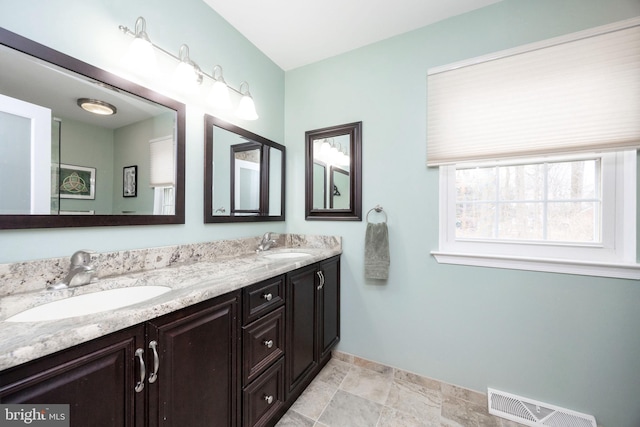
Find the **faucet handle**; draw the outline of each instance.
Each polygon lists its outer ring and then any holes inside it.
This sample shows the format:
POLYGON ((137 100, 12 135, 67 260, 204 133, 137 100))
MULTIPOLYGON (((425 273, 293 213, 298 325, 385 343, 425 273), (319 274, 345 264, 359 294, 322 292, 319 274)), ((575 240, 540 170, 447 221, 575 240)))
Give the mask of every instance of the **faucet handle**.
POLYGON ((79 250, 74 253, 71 257, 71 266, 86 266, 90 265, 91 261, 91 255, 96 253, 92 250, 88 250, 79 250))

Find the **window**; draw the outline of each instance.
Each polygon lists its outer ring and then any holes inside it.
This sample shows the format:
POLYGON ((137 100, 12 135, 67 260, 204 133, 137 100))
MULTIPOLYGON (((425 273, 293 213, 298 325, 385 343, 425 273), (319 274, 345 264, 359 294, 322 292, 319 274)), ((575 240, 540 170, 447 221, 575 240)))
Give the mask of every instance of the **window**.
POLYGON ((487 162, 480 164, 460 164, 440 167, 440 249, 432 253, 440 263, 448 263, 633 278, 640 278, 640 271, 635 264, 636 151, 513 161, 487 162))
POLYGON ((174 187, 154 187, 154 202, 153 215, 175 215, 174 187))
POLYGON ((602 157, 583 159, 520 164, 508 164, 478 167, 464 166, 455 168, 455 239, 489 239, 505 241, 558 242, 589 244, 602 244, 602 213, 603 197, 601 189, 602 157))
POLYGON ((176 145, 173 136, 164 136, 166 137, 157 138, 149 141, 150 153, 150 187, 167 187, 175 185, 175 161, 176 145))
POLYGON ((427 80, 427 167, 440 167, 440 248, 432 253, 437 262, 640 279, 640 266, 636 259, 636 162, 640 135, 640 17, 429 70, 427 80))

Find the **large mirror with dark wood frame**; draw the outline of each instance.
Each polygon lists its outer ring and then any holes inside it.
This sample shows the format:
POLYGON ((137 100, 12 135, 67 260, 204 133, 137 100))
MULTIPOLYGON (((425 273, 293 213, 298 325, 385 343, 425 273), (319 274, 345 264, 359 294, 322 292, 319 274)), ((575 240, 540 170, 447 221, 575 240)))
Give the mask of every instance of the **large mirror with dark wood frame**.
POLYGON ((306 192, 305 196, 306 220, 353 220, 358 221, 362 220, 361 177, 361 168, 362 122, 357 122, 335 126, 305 132, 306 152, 306 192))
POLYGON ((261 221, 285 221, 285 147, 279 144, 215 117, 205 114, 205 200, 204 217, 205 223, 261 221))
POLYGON ((185 108, 183 104, 122 78, 16 34, 0 28, 0 229, 131 225, 184 224, 184 176, 185 108))

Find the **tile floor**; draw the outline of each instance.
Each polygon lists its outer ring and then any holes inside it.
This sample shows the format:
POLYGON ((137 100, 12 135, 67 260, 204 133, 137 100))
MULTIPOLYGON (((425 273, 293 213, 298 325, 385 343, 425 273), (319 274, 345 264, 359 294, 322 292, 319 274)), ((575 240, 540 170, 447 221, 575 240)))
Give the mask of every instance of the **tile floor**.
POLYGON ((369 361, 340 352, 334 352, 333 358, 308 387, 275 427, 485 427, 517 427, 519 424, 487 414, 486 395, 369 361))

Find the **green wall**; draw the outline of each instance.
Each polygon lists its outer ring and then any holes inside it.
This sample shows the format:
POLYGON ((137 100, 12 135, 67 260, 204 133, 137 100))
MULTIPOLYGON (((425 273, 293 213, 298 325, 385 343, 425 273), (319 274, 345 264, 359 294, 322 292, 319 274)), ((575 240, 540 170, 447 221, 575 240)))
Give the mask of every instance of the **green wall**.
POLYGON ((491 387, 594 415, 603 427, 640 427, 640 309, 640 286, 636 281, 437 264, 429 252, 438 248, 438 169, 426 169, 426 69, 640 15, 640 2, 636 0, 505 0, 500 3, 286 73, 285 140, 288 149, 287 228, 293 231, 343 235, 342 300, 342 339, 338 349, 478 391, 491 387), (304 144, 304 131, 363 120, 363 214, 380 203, 388 216, 391 262, 388 282, 364 280, 363 268, 365 223, 304 221, 304 144))
POLYGON ((91 125, 71 119, 62 118, 61 125, 61 142, 60 147, 61 163, 76 166, 95 168, 95 199, 60 199, 60 210, 83 211, 93 210, 97 214, 110 214, 113 208, 114 176, 113 162, 114 156, 114 134, 112 130, 91 125))
POLYGON ((113 213, 130 212, 137 214, 152 214, 154 203, 154 191, 150 184, 150 140, 175 135, 174 113, 168 113, 115 130, 114 137, 113 188, 113 213), (137 197, 123 197, 123 167, 137 165, 137 197))

